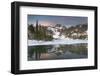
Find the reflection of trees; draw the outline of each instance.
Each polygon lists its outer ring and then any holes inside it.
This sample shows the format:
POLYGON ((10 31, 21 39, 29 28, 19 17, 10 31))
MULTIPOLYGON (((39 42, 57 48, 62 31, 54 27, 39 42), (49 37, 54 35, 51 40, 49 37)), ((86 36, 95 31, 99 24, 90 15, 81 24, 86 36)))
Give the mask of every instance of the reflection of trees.
POLYGON ((42 53, 46 53, 47 52, 47 48, 44 46, 34 46, 29 50, 28 54, 29 52, 29 56, 31 59, 33 55, 35 59, 35 60, 39 60, 42 53))
POLYGON ((66 45, 67 50, 71 51, 70 52, 78 54, 82 54, 87 55, 88 51, 87 53, 87 47, 86 49, 87 45, 87 44, 76 44, 72 45, 66 45))
POLYGON ((72 53, 80 54, 85 55, 87 55, 88 51, 87 53, 87 47, 86 49, 87 45, 88 44, 75 44, 71 45, 60 45, 57 47, 54 46, 53 48, 55 49, 53 49, 55 54, 58 56, 67 52, 68 51, 72 53))
MULTIPOLYGON (((42 54, 46 53, 50 54, 54 54, 58 56, 66 54, 66 51, 67 52, 76 53, 74 54, 83 55, 87 55, 88 53, 86 46, 87 48, 87 44, 74 44, 72 45, 57 45, 59 46, 55 45, 56 46, 52 45, 48 45, 34 46, 29 46, 28 49, 28 58, 31 58, 31 60, 39 60, 42 54)), ((66 55, 66 56, 67 56, 68 55, 66 55)))

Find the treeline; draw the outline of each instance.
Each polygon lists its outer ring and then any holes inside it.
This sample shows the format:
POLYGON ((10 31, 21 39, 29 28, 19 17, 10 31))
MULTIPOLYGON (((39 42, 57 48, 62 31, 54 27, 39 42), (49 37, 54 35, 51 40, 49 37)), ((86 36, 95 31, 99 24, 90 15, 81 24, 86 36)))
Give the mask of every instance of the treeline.
POLYGON ((47 27, 44 27, 40 25, 37 27, 33 27, 33 25, 29 25, 28 28, 28 39, 34 39, 39 40, 43 40, 47 41, 48 40, 52 40, 53 39, 52 35, 50 35, 46 32, 48 32, 47 27))
POLYGON ((63 26, 60 24, 54 25, 56 26, 50 27, 49 26, 47 27, 42 25, 40 25, 40 24, 35 26, 31 24, 32 25, 28 25, 28 39, 30 39, 43 40, 48 41, 53 39, 53 34, 55 33, 51 30, 49 29, 48 31, 48 27, 50 28, 57 29, 58 32, 60 32, 60 36, 63 35, 67 38, 78 39, 87 39, 88 37, 87 33, 88 27, 87 23, 85 24, 81 24, 74 26, 72 26, 68 28, 64 26, 63 26))
POLYGON ((87 36, 88 25, 86 24, 79 24, 79 25, 68 27, 70 28, 65 28, 67 29, 63 31, 65 32, 63 32, 66 36, 67 37, 75 39, 87 39, 88 35, 87 36))

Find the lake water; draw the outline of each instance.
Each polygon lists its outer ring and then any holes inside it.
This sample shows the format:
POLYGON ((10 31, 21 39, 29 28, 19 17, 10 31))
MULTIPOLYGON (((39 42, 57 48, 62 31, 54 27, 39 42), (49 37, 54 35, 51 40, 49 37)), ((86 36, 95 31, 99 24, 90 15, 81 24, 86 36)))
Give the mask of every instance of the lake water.
POLYGON ((75 44, 63 44, 49 45, 42 45, 32 46, 28 46, 28 61, 39 60, 49 60, 64 59, 81 59, 88 58, 88 49, 87 45, 88 47, 87 43, 79 43, 75 44))

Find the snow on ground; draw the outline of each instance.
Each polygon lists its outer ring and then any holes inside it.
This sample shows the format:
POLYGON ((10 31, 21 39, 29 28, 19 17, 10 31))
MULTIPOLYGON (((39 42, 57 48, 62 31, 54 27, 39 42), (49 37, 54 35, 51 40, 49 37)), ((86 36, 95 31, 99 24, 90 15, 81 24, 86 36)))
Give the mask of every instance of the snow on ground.
POLYGON ((64 39, 55 39, 51 41, 47 41, 37 40, 28 40, 28 46, 32 46, 43 45, 49 45, 62 44, 72 44, 83 43, 87 43, 88 41, 87 40, 77 39, 71 39, 68 38, 64 39))

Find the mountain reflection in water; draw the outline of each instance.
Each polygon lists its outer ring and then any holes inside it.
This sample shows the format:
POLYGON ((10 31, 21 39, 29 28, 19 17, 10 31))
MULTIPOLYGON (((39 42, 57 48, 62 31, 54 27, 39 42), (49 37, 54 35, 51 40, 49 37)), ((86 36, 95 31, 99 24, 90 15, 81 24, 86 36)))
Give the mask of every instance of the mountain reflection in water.
POLYGON ((79 44, 65 45, 44 45, 32 46, 28 46, 28 61, 37 60, 49 60, 64 59, 76 59, 87 58, 88 56, 88 52, 87 43, 81 43, 83 44, 79 44))

